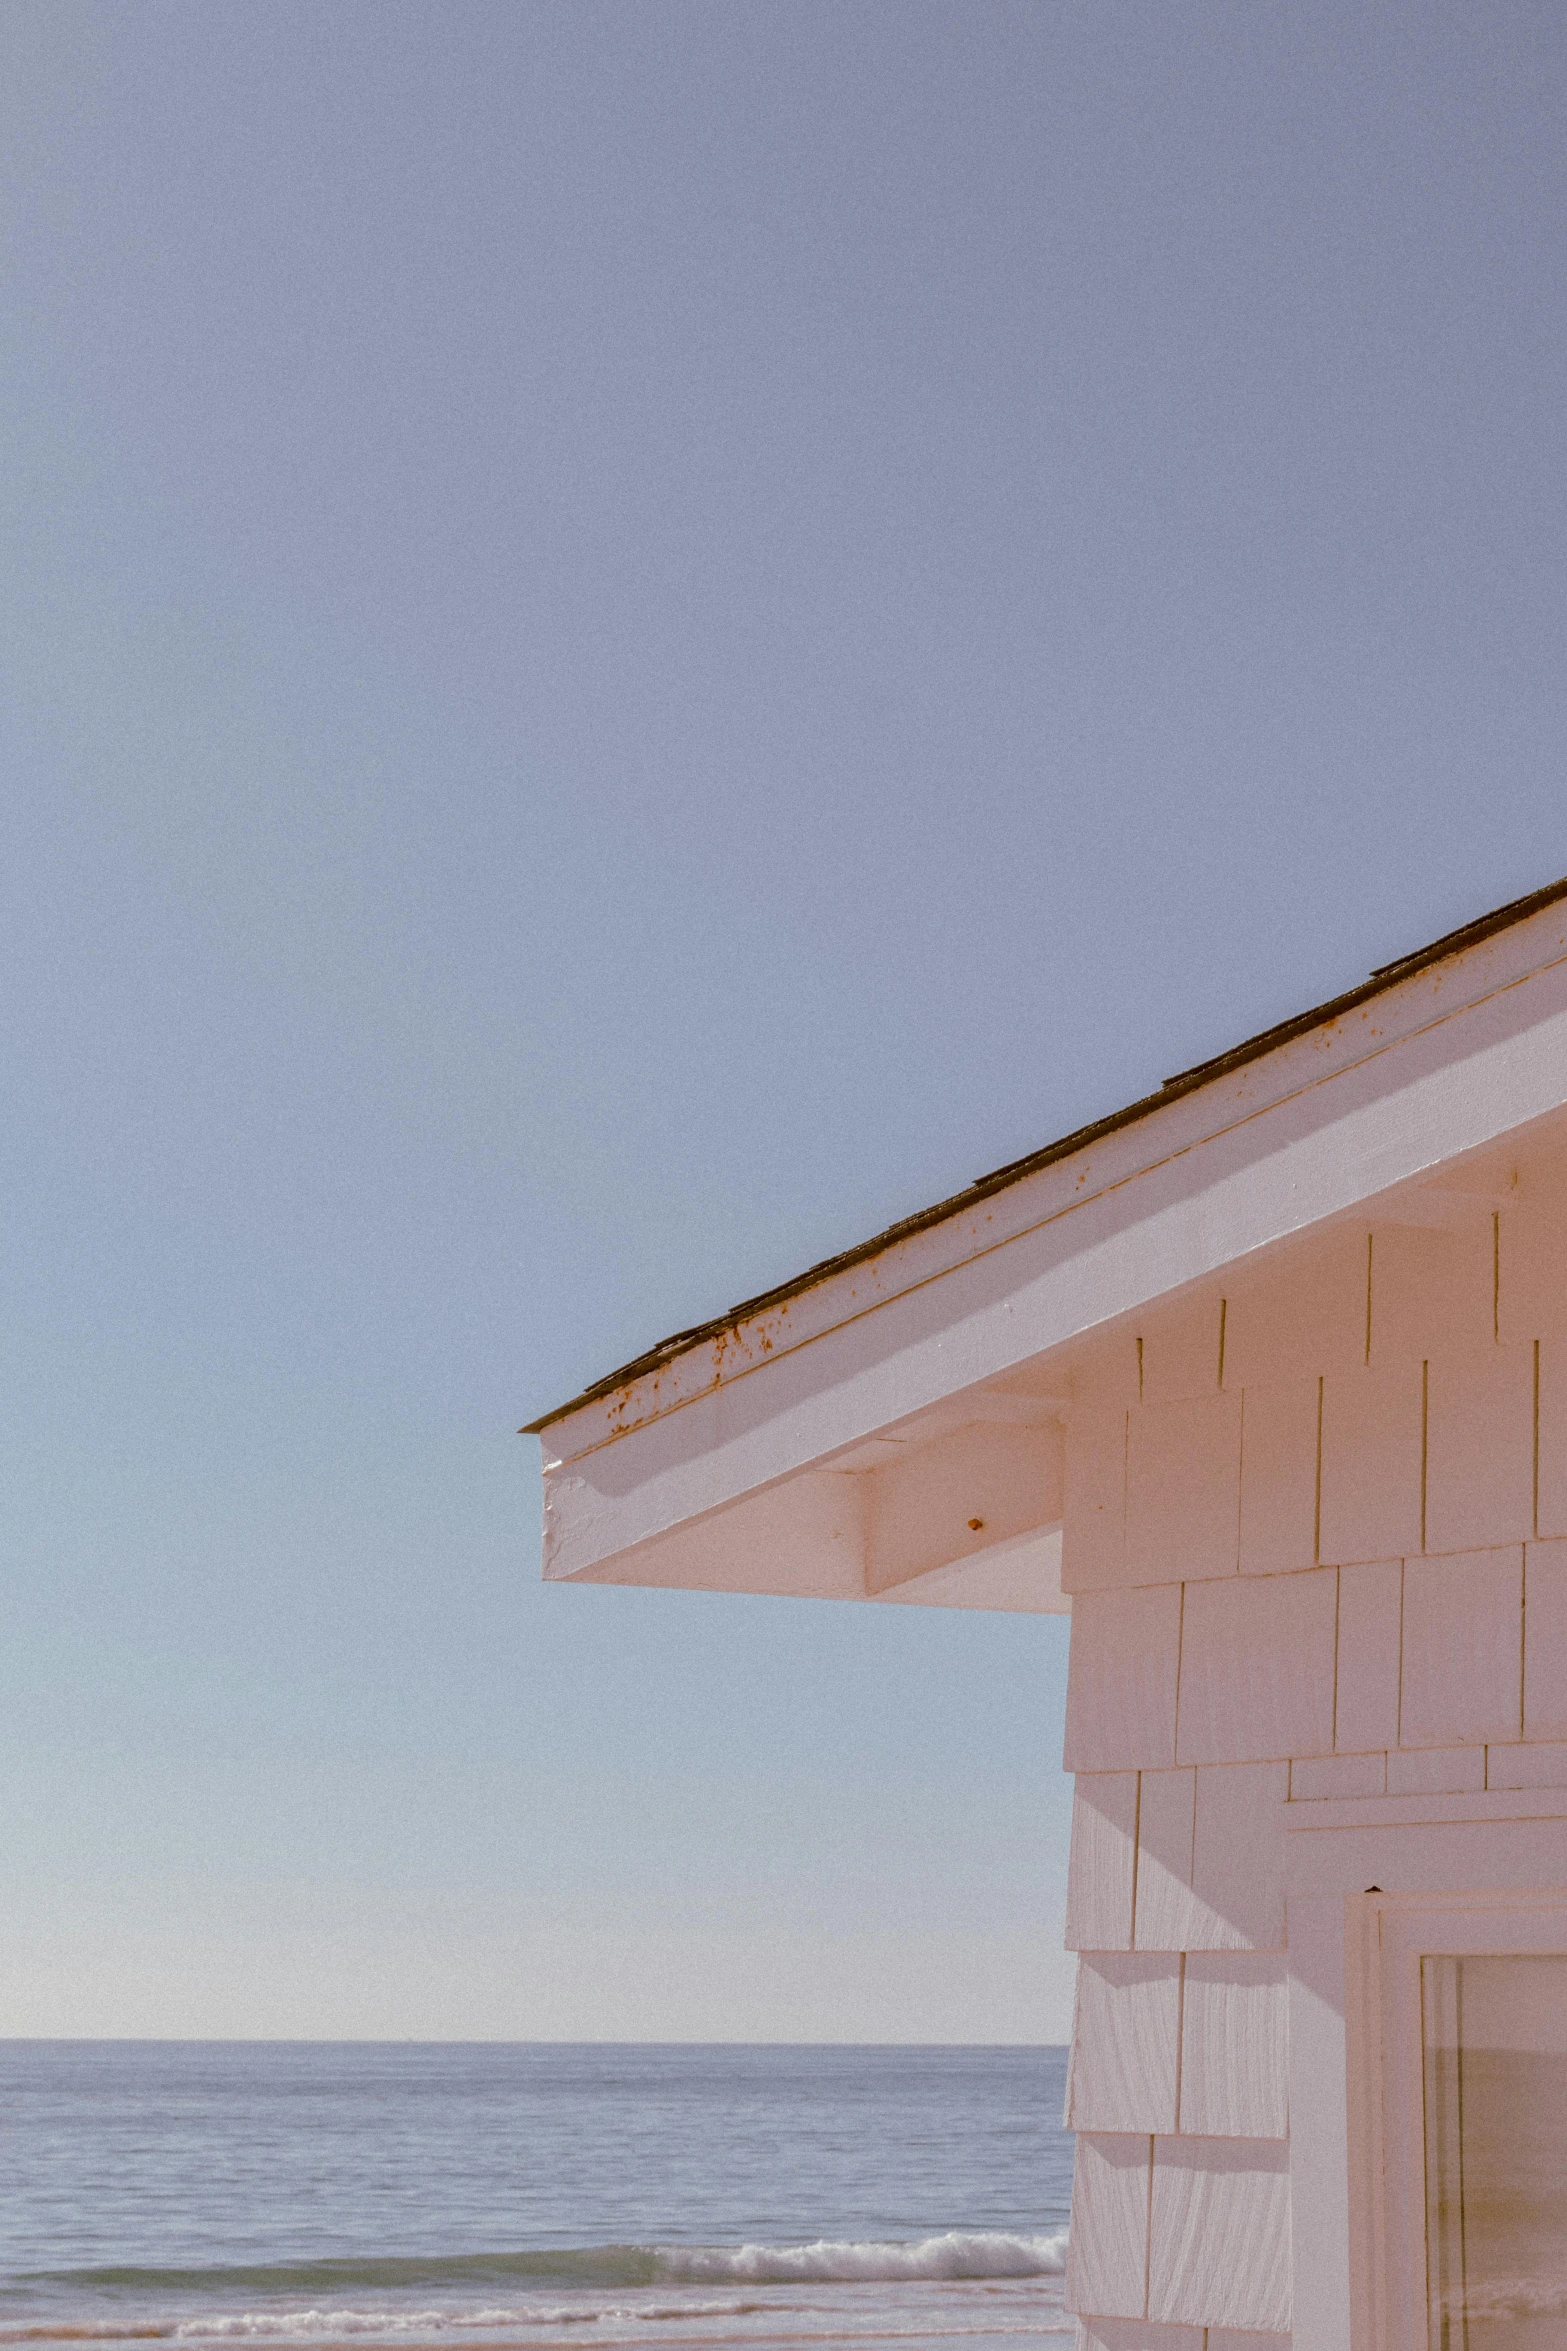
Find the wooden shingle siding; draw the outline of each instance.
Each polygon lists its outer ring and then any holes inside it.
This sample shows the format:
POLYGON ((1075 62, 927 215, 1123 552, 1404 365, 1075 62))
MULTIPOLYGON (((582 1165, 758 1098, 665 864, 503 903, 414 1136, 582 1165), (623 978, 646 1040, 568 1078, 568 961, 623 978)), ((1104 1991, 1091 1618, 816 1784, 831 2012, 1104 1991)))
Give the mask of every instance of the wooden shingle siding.
POLYGON ((1493 1277, 1493 1230, 1491 1217, 1478 1207, 1464 1217, 1460 1201, 1453 1205, 1463 1220, 1457 1229, 1441 1230, 1373 1222, 1368 1232, 1370 1272, 1369 1361, 1373 1366, 1401 1364, 1479 1348, 1495 1341, 1496 1317, 1493 1277))
POLYGON ((1567 1335, 1567 1184, 1560 1169, 1538 1161, 1527 1171, 1526 1186, 1516 1203, 1503 1208, 1499 1216, 1497 1331, 1503 1345, 1527 1346, 1534 1340, 1567 1335))
POLYGON ((1140 1789, 1134 1943, 1138 1949, 1177 1952, 1196 1947, 1204 1917, 1192 1887, 1195 1834, 1196 1773, 1192 1769, 1143 1772, 1140 1789))
POLYGON ((1424 1380, 1422 1360, 1412 1357, 1384 1365, 1326 1374, 1323 1390, 1319 1555, 1324 1563, 1364 1562, 1405 1555, 1420 1550, 1424 1380))
POLYGON ((1227 1347, 1227 1310, 1220 1285, 1209 1284, 1145 1311, 1138 1324, 1140 1347, 1139 1401, 1148 1408, 1211 1396, 1220 1386, 1221 1351, 1227 1347))
POLYGON ((1228 1269, 1223 1285, 1226 1300, 1224 1385, 1241 1388, 1317 1378, 1327 1371, 1352 1368, 1365 1362, 1367 1236, 1364 1229, 1345 1225, 1326 1235, 1310 1236, 1228 1269))
POLYGON ((1398 1734, 1403 1566, 1396 1559, 1340 1568, 1335 1711, 1335 1746, 1340 1753, 1358 1753, 1395 1746, 1398 1734))
POLYGON ((1128 1408, 1122 1403, 1108 1405, 1094 1401, 1074 1406, 1066 1428, 1063 1517, 1063 1589, 1082 1592, 1118 1587, 1126 1582, 1125 1505, 1128 1408))
POLYGON ((1242 1391, 1241 1497, 1239 1531, 1239 1566, 1245 1574, 1267 1574, 1308 1568, 1315 1563, 1320 1381, 1316 1376, 1279 1385, 1257 1384, 1242 1391))
POLYGON ((1174 1955, 1085 1954, 1079 1962, 1066 2121, 1073 2130, 1171 2133, 1177 2128, 1178 2079, 1181 2063, 1181 1960, 1174 1955))
POLYGON ((1135 1939, 1138 1950, 1233 1950, 1281 1948, 1283 1939, 1282 1856, 1282 1805, 1288 1789, 1287 1762, 1215 1766, 1143 1774, 1140 1794, 1135 1939))
POLYGON ((1386 1752, 1335 1755, 1327 1758, 1296 1758, 1291 1761, 1289 1794, 1292 1800, 1377 1795, 1386 1793, 1386 1752))
POLYGON ((1425 1550, 1442 1553, 1523 1540, 1533 1533, 1535 1354, 1533 1345, 1519 1348, 1490 1345, 1480 1350, 1430 1358, 1428 1378, 1425 1550))
POLYGON ((1065 1943, 1067 1950, 1119 1951, 1131 1949, 1139 1792, 1137 1772, 1078 1774, 1075 1782, 1067 1885, 1065 1943))
POLYGON ((1538 1424, 1538 1490, 1535 1532, 1542 1538, 1567 1537, 1567 1332, 1542 1335, 1539 1346, 1538 1424))
POLYGON ((1455 1195, 1428 1226, 1372 1223, 1294 1246, 1141 1320, 1141 1351, 1117 1354, 1097 1407, 1073 1423, 1064 1579, 1075 1598, 1067 1756, 1097 1765, 1074 1836, 1073 1945, 1082 1951, 1069 2115, 1093 2148, 1073 2228, 1114 2233, 1110 2252, 1080 2240, 1073 2275, 1121 2301, 1096 2313, 1078 2290, 1085 2351, 1288 2351, 1290 2310, 1288 2182, 1289 2076, 1282 1824, 1290 1801, 1433 1797, 1567 1785, 1567 1172, 1549 1200, 1490 1208, 1455 1195), (1138 2221, 1133 2176, 1151 2139, 1146 2226, 1138 2221), (1137 2305, 1138 2252, 1146 2261, 1147 2304, 1137 2305))
POLYGON ((1143 2318, 1146 2314, 1152 2138, 1146 2135, 1080 2133, 1076 2143, 1066 2277, 1067 2308, 1106 2317, 1143 2318))
POLYGON ((1486 1751, 1486 1786, 1492 1789, 1567 1788, 1567 1743, 1544 1743, 1537 1745, 1491 1744, 1486 1751))
POLYGON ((1439 1794, 1479 1790, 1486 1785, 1486 1746, 1479 1745, 1466 1747, 1432 1748, 1390 1753, 1386 1760, 1386 1792, 1390 1794, 1428 1793, 1439 1794))
POLYGON ((1286 1977, 1283 1955, 1226 1952, 1191 1954, 1185 1961, 1182 2004, 1179 2127, 1184 2135, 1283 2138, 1288 2129, 1286 1977))
POLYGON ((1241 1580, 1238 1586, 1219 1581, 1187 1584, 1181 1638, 1176 1759, 1182 1763, 1226 1763, 1333 1752, 1337 1574, 1333 1569, 1241 1580))
POLYGON ((1149 2230, 1148 2317, 1179 2322, 1281 2331, 1289 2326, 1291 2307, 1288 2148, 1284 2139, 1180 2138, 1155 2140, 1149 2230))
POLYGON ((1283 1761, 1204 1766, 1196 1771, 1193 1884, 1204 1913, 1203 1930, 1186 1948, 1225 1950, 1275 1950, 1283 1948, 1285 1926, 1282 1863, 1283 1805, 1287 1796, 1289 1765, 1283 1761))
POLYGON ((1129 1417, 1126 1463, 1126 1575, 1129 1582, 1148 1584, 1235 1574, 1238 1566, 1241 1441, 1241 1398, 1214 1388, 1202 1396, 1134 1409, 1129 1417))
POLYGON ((1067 1694, 1065 1764, 1070 1771, 1154 1768, 1174 1764, 1182 1588, 1174 1584, 1081 1594, 1075 1601, 1067 1694))
POLYGON ((1404 1566, 1399 1742, 1403 1747, 1436 1747, 1520 1739, 1523 1732, 1523 1549, 1515 1545, 1436 1558, 1410 1558, 1404 1566))
POLYGON ((1567 1541, 1529 1543, 1525 1553, 1525 1609, 1524 1737, 1531 1741, 1567 1741, 1567 1541))

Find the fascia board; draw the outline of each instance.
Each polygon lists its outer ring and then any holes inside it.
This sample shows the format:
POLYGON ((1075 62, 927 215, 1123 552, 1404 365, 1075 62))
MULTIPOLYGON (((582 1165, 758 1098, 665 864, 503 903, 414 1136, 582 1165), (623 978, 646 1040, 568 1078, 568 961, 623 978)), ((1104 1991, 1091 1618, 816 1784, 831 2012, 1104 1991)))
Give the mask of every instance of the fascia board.
POLYGON ((543 1438, 550 1459, 569 1460, 775 1362, 778 1357, 1124 1183, 1283 1102, 1492 997, 1541 976, 1567 954, 1567 907, 1556 905, 1408 980, 1264 1056, 1214 1080, 943 1221, 893 1241, 875 1257, 830 1275, 775 1307, 744 1317, 641 1377, 547 1424, 543 1438))
POLYGON ((940 1227, 782 1308, 788 1329, 737 1333, 735 1348, 701 1366, 667 1365, 656 1400, 625 1392, 571 1416, 546 1431, 551 1491, 547 1544, 551 1576, 569 1575, 789 1474, 980 1381, 993 1377, 1268 1245, 1338 1215, 1557 1109, 1567 1100, 1567 917, 1556 907, 1291 1045, 1000 1195, 956 1235, 940 1227), (674 1373, 705 1380, 696 1392, 670 1394, 674 1373))

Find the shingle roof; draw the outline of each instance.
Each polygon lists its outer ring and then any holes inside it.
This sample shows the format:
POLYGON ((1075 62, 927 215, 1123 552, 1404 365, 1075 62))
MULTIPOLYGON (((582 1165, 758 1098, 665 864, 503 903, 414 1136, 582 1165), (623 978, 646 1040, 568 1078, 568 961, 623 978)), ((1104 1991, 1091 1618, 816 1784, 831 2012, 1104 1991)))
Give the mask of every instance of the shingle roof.
POLYGON ((1359 986, 1256 1034, 1228 1050, 1164 1080, 1159 1092, 1143 1097, 980 1178, 956 1194, 896 1222, 860 1244, 817 1263, 783 1284, 739 1303, 724 1314, 670 1336, 526 1425, 521 1434, 536 1434, 585 1405, 617 1391, 691 1349, 803 1293, 828 1278, 880 1254, 889 1245, 964 1212, 990 1196, 1308 1032, 1343 1015, 1408 978, 1567 897, 1566 877, 1482 916, 1374 972, 1359 986))

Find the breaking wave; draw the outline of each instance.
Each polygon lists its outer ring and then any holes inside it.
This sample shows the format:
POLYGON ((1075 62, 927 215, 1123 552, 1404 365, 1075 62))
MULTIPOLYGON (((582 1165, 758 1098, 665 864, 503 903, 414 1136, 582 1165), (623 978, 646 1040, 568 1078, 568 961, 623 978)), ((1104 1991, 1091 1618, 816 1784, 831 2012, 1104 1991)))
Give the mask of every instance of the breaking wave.
POLYGON ((390 2342, 543 2329, 710 2321, 751 2316, 768 2305, 736 2297, 753 2288, 1019 2280, 1059 2275, 1064 2266, 1066 2235, 950 2230, 911 2241, 838 2239, 725 2246, 612 2246, 428 2258, 345 2260, 198 2269, 107 2268, 33 2273, 11 2284, 105 2288, 162 2302, 157 2317, 0 2326, 0 2344, 165 2341, 200 2343, 380 2339, 390 2342), (656 2288, 717 2288, 720 2298, 658 2294, 656 2288), (191 2312, 190 2300, 210 2296, 230 2306, 191 2312), (251 2307, 232 2306, 240 2293, 257 2298, 251 2307))

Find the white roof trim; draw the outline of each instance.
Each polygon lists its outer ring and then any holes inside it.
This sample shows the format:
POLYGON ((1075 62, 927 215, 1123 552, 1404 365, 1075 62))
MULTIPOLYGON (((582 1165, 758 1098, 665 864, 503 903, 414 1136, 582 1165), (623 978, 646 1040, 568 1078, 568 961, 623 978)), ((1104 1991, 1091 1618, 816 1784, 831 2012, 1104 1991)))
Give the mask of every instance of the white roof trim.
POLYGON ((1557 902, 1490 936, 993 1194, 969 1211, 911 1233, 547 1426, 546 1575, 570 1577, 822 1462, 832 1454, 1283 1238, 1324 1222, 1567 1104, 1567 904, 1557 902))

